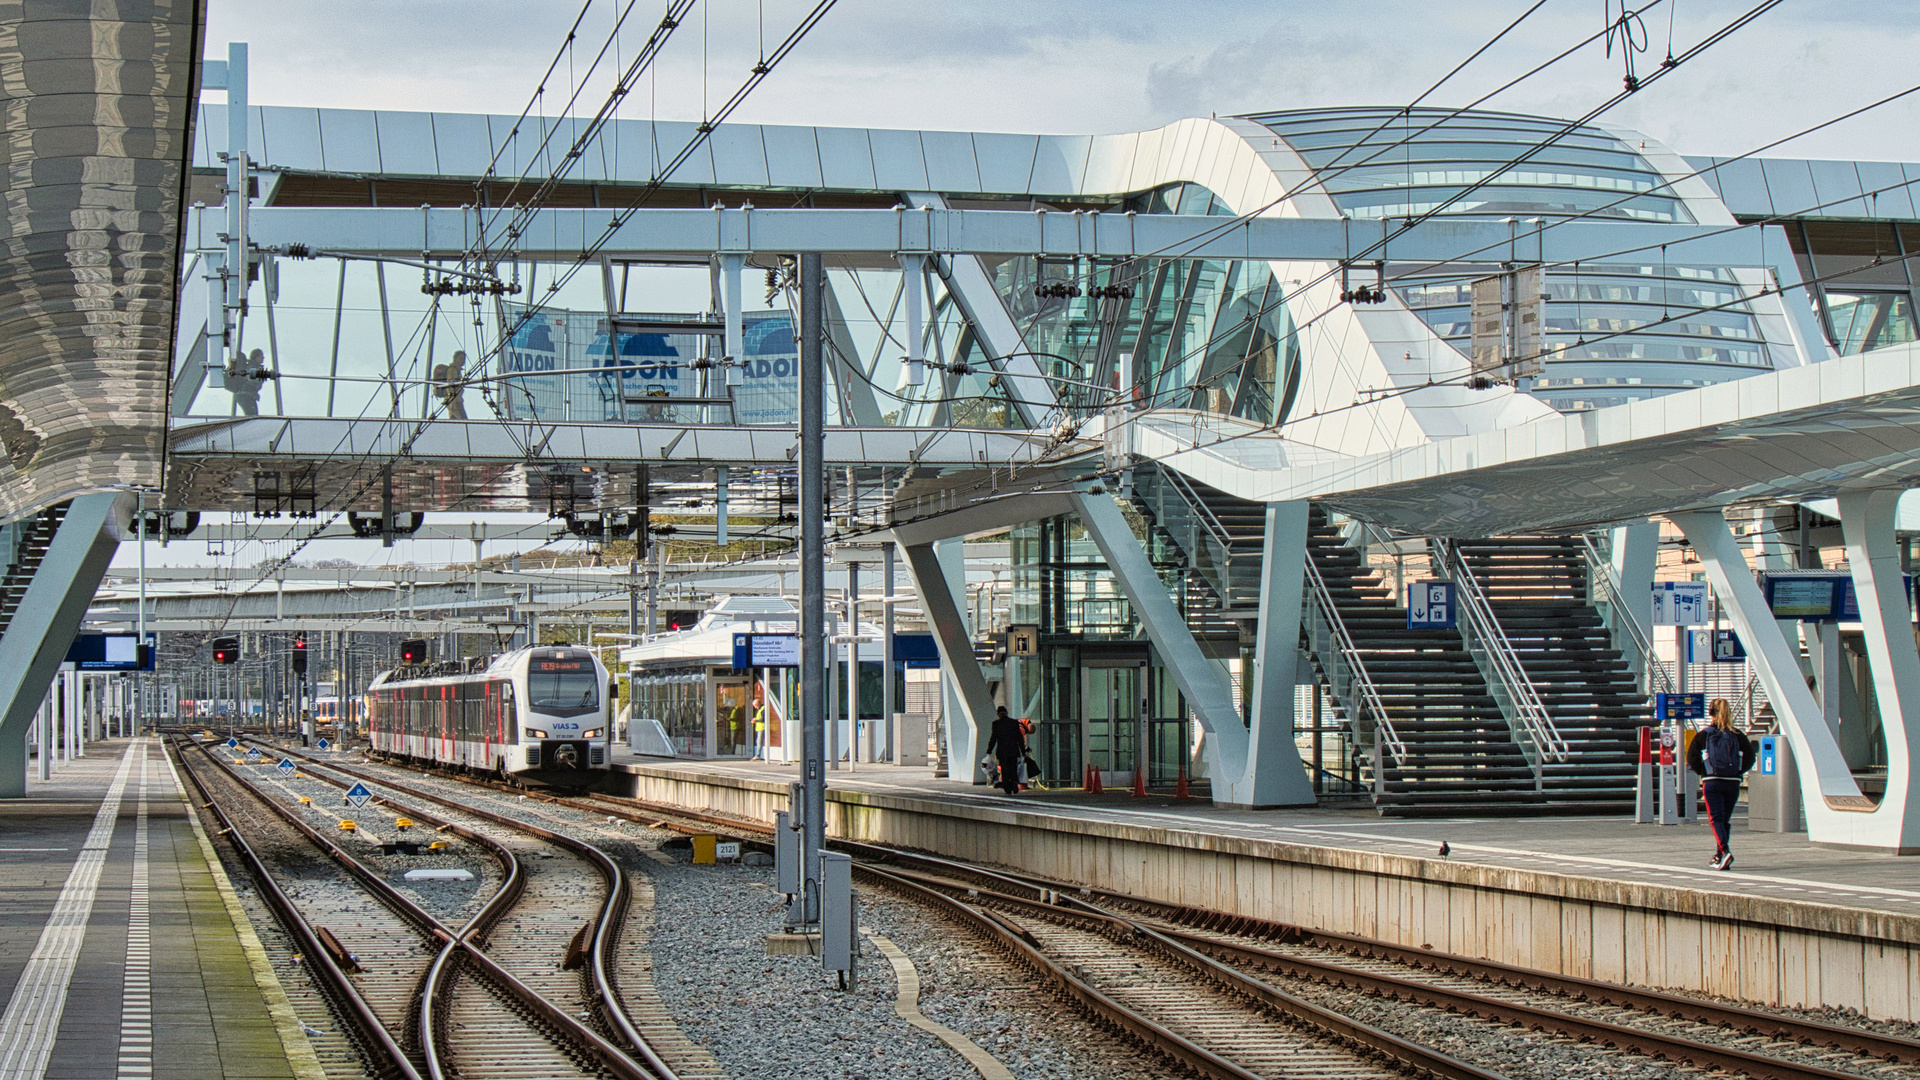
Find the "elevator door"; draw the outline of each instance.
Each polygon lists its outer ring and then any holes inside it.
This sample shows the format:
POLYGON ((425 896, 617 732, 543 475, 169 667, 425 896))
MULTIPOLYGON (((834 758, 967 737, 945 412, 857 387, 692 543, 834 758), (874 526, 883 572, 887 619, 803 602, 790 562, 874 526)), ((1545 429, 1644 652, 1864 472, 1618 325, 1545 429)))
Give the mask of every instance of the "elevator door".
POLYGON ((1103 773, 1103 784, 1129 782, 1136 763, 1140 701, 1140 667, 1129 664, 1083 667, 1083 739, 1087 765, 1103 773))

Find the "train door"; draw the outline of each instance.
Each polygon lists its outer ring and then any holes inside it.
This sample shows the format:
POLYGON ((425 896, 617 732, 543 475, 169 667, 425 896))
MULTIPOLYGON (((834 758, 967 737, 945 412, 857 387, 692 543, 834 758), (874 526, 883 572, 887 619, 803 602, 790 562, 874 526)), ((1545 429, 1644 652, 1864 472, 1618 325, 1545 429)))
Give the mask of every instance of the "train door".
POLYGON ((1086 764, 1101 772, 1103 784, 1130 784, 1138 758, 1144 666, 1132 663, 1105 663, 1093 662, 1082 668, 1083 677, 1082 696, 1083 707, 1082 740, 1086 764))

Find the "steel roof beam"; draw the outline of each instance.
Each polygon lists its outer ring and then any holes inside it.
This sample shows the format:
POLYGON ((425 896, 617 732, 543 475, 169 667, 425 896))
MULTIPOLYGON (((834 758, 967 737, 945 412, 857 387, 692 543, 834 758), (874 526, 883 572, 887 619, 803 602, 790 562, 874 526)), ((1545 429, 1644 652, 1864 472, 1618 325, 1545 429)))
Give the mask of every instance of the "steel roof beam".
MULTIPOLYGON (((1217 216, 921 208, 873 209, 638 209, 623 211, 616 229, 607 209, 557 208, 534 211, 514 243, 496 234, 508 218, 505 211, 464 208, 354 208, 264 207, 252 211, 251 238, 263 249, 285 251, 290 244, 324 252, 451 260, 476 249, 474 237, 485 226, 493 257, 576 261, 588 249, 610 256, 708 257, 714 253, 873 255, 878 266, 902 252, 941 255, 1016 255, 1342 261, 1362 254, 1401 263, 1448 263, 1467 257, 1479 263, 1586 260, 1642 245, 1651 252, 1665 245, 1668 261, 1724 265, 1772 265, 1758 229, 1616 221, 1577 221, 1538 232, 1527 222, 1434 218, 1401 233, 1402 221, 1267 217, 1238 221, 1217 216)), ((216 221, 197 211, 196 244, 216 240, 216 221)))

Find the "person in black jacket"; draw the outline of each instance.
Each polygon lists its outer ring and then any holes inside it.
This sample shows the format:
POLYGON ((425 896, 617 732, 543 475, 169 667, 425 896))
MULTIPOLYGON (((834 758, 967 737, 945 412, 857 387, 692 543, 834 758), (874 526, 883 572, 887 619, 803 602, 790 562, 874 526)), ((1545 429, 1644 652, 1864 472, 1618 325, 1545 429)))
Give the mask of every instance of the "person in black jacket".
POLYGON ((1715 858, 1708 866, 1716 870, 1729 870, 1735 860, 1729 845, 1731 815, 1737 803, 1741 779, 1755 764, 1757 753, 1755 746, 1745 734, 1733 728, 1730 705, 1725 698, 1716 698, 1709 706, 1710 727, 1695 736, 1687 753, 1687 765, 1697 775, 1703 777, 1702 789, 1717 846, 1715 858))
POLYGON ((1012 718, 1005 706, 999 706, 992 727, 989 741, 986 749, 995 755, 999 770, 999 786, 1009 795, 1017 793, 1019 786, 1019 772, 1021 761, 1026 752, 1024 733, 1018 721, 1012 718))

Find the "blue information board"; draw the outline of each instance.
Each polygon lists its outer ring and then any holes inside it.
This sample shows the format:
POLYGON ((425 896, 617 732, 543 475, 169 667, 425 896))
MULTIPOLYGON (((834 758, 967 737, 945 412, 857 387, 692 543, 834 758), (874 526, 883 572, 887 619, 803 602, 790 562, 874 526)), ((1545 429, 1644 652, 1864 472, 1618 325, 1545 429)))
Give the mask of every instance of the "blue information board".
POLYGON ((1422 581, 1407 585, 1407 628, 1412 629, 1443 629, 1454 628, 1456 624, 1455 584, 1450 581, 1422 581))
POLYGON ((1706 714, 1706 698, 1704 694, 1694 693, 1656 693, 1655 712, 1656 719, 1682 721, 1704 719, 1706 714))

